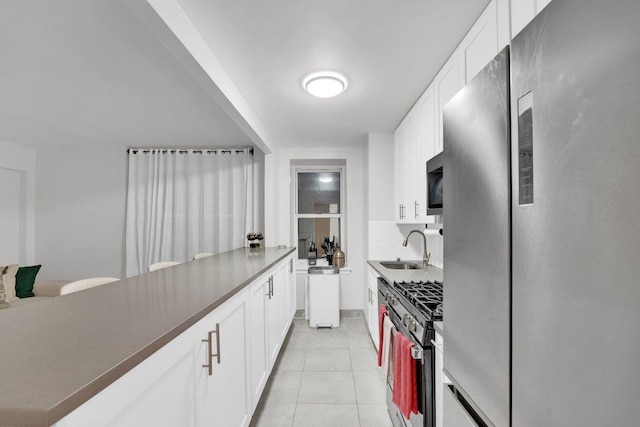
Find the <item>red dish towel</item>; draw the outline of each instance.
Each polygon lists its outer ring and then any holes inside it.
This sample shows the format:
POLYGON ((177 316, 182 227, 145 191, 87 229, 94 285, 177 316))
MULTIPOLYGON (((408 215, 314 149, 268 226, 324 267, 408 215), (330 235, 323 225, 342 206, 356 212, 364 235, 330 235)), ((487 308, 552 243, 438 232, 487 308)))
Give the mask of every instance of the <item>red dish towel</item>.
POLYGON ((411 412, 418 414, 416 367, 416 363, 411 354, 411 350, 414 345, 414 343, 399 332, 394 336, 394 374, 392 400, 405 418, 409 419, 411 412))
POLYGON ((382 366, 383 344, 383 330, 384 320, 385 316, 388 316, 387 310, 384 304, 379 305, 379 336, 378 359, 378 366, 382 366))

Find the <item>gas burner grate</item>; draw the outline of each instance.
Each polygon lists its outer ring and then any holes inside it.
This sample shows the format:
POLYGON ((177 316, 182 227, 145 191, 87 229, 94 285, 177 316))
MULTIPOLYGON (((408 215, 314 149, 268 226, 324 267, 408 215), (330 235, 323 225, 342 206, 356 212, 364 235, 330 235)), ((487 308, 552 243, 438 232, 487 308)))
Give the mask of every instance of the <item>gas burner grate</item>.
POLYGON ((417 281, 406 282, 394 282, 393 286, 398 292, 406 298, 408 302, 429 319, 434 320, 442 320, 442 309, 443 293, 442 282, 438 281, 416 282, 417 281))

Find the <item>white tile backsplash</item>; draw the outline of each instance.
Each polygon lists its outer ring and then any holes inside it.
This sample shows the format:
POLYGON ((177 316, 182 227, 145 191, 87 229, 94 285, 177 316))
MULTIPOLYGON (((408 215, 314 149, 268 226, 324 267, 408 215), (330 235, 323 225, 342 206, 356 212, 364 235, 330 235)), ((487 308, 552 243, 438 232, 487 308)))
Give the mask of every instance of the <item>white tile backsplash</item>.
MULTIPOLYGON (((399 257, 404 260, 418 260, 422 259, 422 244, 421 239, 417 236, 411 237, 407 246, 403 248, 402 243, 405 237, 412 229, 421 229, 425 226, 418 225, 400 224, 390 221, 369 221, 369 238, 368 259, 373 260, 394 260, 399 257)), ((438 267, 442 268, 443 262, 443 240, 442 236, 438 234, 436 230, 428 229, 426 234, 427 238, 427 246, 428 250, 431 254, 431 264, 438 267)))

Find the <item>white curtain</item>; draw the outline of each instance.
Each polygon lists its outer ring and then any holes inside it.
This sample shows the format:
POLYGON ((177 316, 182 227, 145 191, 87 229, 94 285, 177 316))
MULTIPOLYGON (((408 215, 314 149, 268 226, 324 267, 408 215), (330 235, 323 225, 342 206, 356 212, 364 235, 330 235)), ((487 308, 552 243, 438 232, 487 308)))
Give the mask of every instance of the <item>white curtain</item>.
POLYGON ((253 158, 251 149, 200 150, 170 149, 130 149, 128 159, 128 184, 126 222, 126 273, 128 277, 147 271, 149 264, 161 261, 173 261, 184 262, 192 259, 194 254, 200 252, 219 253, 245 246, 245 235, 252 227, 253 175, 253 158))

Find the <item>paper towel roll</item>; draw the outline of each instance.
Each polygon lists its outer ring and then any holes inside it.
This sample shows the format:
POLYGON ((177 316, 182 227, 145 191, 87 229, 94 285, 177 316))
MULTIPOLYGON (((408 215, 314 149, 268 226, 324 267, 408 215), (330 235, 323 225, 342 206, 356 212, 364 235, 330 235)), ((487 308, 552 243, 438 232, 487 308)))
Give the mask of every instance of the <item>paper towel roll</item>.
POLYGON ((439 236, 441 235, 440 232, 441 229, 425 229, 424 232, 425 236, 439 236))

